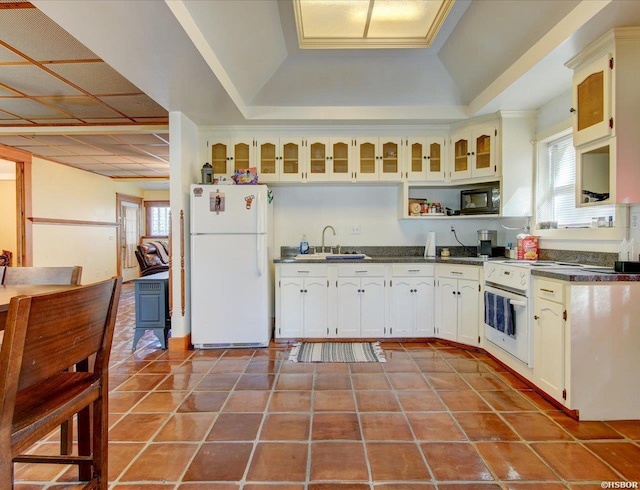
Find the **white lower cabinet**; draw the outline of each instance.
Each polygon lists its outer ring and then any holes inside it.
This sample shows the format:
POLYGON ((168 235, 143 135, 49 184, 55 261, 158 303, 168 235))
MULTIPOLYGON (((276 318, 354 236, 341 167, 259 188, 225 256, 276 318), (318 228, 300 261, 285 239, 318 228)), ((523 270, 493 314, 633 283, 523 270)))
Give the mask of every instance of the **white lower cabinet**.
POLYGON ((481 289, 479 279, 479 268, 475 266, 453 265, 440 265, 436 267, 437 278, 436 297, 436 315, 435 336, 440 338, 475 346, 480 344, 479 328, 480 322, 480 299, 481 289))
POLYGON ((434 308, 435 304, 434 277, 434 265, 420 266, 394 265, 392 271, 392 278, 390 282, 390 326, 388 335, 394 337, 426 337, 434 335, 434 308))
POLYGON ((281 338, 314 337, 328 337, 328 291, 327 266, 306 266, 279 267, 276 300, 276 337, 281 338))
POLYGON ((335 333, 335 337, 383 337, 385 330, 386 298, 385 289, 386 285, 384 265, 362 266, 354 266, 350 265, 338 266, 337 293, 337 319, 335 333))
POLYGON ((533 381, 541 389, 558 401, 562 402, 566 401, 565 380, 565 358, 566 310, 564 290, 564 284, 553 281, 536 279, 534 287, 534 330, 533 334, 534 346, 534 356, 533 381))
POLYGON ((469 266, 452 266, 448 264, 438 273, 439 287, 436 287, 436 266, 432 264, 383 264, 379 263, 337 264, 295 264, 287 263, 276 266, 276 338, 387 338, 438 337, 472 345, 478 345, 479 305, 479 267, 469 266))

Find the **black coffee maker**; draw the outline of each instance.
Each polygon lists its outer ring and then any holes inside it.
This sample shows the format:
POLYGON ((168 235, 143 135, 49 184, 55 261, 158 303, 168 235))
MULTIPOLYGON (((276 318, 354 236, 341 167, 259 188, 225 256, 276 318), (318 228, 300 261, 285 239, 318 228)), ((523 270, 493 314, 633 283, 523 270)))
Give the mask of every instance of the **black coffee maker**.
POLYGON ((497 230, 492 230, 485 229, 481 230, 478 230, 477 257, 485 258, 492 257, 494 248, 496 247, 497 239, 497 230))

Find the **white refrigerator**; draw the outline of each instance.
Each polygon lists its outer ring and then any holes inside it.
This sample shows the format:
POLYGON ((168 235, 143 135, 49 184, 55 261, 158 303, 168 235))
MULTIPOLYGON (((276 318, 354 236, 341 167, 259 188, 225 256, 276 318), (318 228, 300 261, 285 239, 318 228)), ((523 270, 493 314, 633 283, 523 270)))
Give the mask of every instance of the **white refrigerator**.
POLYGON ((271 337, 273 325, 272 243, 271 230, 273 211, 269 189, 263 185, 191 185, 191 203, 190 225, 191 241, 191 310, 192 344, 197 348, 240 347, 258 347, 267 346, 271 337))

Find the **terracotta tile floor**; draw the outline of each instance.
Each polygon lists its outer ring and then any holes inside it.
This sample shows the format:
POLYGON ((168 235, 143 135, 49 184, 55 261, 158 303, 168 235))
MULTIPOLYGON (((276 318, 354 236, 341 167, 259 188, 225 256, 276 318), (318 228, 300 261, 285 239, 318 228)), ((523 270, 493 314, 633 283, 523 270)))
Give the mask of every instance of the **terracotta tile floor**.
MULTIPOLYGON (((364 490, 475 489, 552 490, 565 488, 596 489, 602 481, 640 481, 640 421, 574 422, 485 355, 463 351, 436 342, 405 344, 383 343, 388 362, 352 364, 295 364, 287 361, 288 346, 254 350, 216 350, 173 353, 161 350, 151 331, 146 333, 135 352, 131 351, 134 323, 133 287, 125 284, 119 310, 110 377, 110 437, 109 470, 110 488, 116 490, 364 490)), ((15 464, 17 490, 75 489, 77 474, 74 467, 15 464)), ((56 449, 57 433, 31 449, 44 455, 56 449)))

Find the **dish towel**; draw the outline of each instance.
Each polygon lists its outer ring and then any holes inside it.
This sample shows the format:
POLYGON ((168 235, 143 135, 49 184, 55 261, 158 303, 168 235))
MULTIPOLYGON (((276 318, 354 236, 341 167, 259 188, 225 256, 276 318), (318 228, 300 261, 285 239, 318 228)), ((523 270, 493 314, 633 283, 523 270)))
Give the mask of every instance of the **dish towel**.
POLYGON ((515 336, 515 327, 513 306, 511 304, 508 298, 485 291, 485 323, 491 327, 510 336, 515 336))

